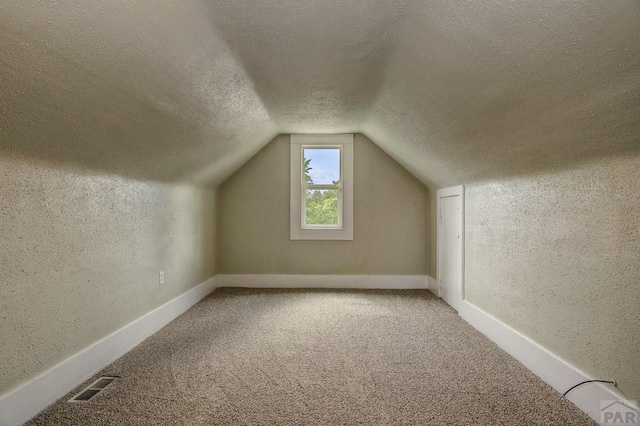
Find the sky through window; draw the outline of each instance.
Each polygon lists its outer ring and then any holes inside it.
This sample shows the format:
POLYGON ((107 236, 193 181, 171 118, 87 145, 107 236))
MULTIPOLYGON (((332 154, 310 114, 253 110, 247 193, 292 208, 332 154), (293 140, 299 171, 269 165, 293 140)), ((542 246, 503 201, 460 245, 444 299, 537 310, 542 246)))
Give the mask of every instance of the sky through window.
POLYGON ((331 184, 335 181, 340 181, 340 150, 335 148, 304 148, 304 159, 310 159, 310 165, 311 169, 309 172, 314 184, 331 184))

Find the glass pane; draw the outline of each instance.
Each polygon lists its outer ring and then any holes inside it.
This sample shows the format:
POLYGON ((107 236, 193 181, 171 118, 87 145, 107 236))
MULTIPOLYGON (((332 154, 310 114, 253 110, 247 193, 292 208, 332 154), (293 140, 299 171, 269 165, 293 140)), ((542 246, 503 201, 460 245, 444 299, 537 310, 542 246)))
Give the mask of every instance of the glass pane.
POLYGON ((305 194, 306 218, 306 225, 338 225, 338 190, 313 190, 307 189, 305 194))
POLYGON ((336 148, 303 148, 303 161, 305 181, 307 184, 326 185, 330 185, 340 181, 340 149, 336 148))

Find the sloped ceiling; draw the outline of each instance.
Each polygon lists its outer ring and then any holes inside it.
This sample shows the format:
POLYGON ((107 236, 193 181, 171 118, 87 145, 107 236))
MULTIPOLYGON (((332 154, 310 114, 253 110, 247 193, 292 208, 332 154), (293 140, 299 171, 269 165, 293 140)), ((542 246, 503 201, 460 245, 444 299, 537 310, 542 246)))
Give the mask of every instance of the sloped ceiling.
POLYGON ((607 156, 640 153, 640 1, 469 2, 390 0, 185 0, 57 1, 15 0, 0 3, 0 152, 146 179, 218 184, 279 133, 363 132, 422 181, 436 187, 545 169, 607 156))

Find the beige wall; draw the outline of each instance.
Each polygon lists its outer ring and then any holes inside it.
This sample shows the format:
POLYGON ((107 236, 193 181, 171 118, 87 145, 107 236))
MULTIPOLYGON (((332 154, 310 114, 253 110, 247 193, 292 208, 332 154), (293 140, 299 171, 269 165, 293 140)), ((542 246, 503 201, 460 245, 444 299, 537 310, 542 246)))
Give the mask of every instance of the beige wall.
POLYGON ((0 395, 44 371, 137 318, 215 275, 215 193, 192 187, 139 182, 111 176, 100 176, 58 169, 31 162, 0 159, 0 395), (166 282, 162 287, 158 285, 158 270, 164 270, 166 282))
POLYGON ((595 378, 614 379, 629 400, 640 400, 640 156, 607 160, 573 170, 466 186, 466 294, 469 301, 508 324, 595 378))
POLYGON ((428 270, 428 237, 429 195, 426 188, 364 136, 356 134, 354 150, 354 241, 289 241, 290 138, 287 134, 277 137, 220 187, 219 266, 221 274, 372 274, 415 275, 426 274, 428 270))

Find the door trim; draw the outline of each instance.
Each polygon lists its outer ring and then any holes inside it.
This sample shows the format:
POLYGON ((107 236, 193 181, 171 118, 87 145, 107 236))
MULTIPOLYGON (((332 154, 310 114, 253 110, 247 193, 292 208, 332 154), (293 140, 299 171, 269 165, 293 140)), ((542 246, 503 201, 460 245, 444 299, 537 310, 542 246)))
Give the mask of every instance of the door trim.
POLYGON ((461 229, 460 257, 461 261, 461 287, 460 292, 461 298, 457 306, 461 306, 463 300, 465 300, 465 238, 465 190, 464 185, 451 187, 437 190, 437 266, 436 277, 438 289, 438 297, 442 298, 442 284, 441 277, 443 253, 442 240, 442 234, 441 199, 444 198, 459 196, 461 201, 461 209, 460 213, 461 229))

